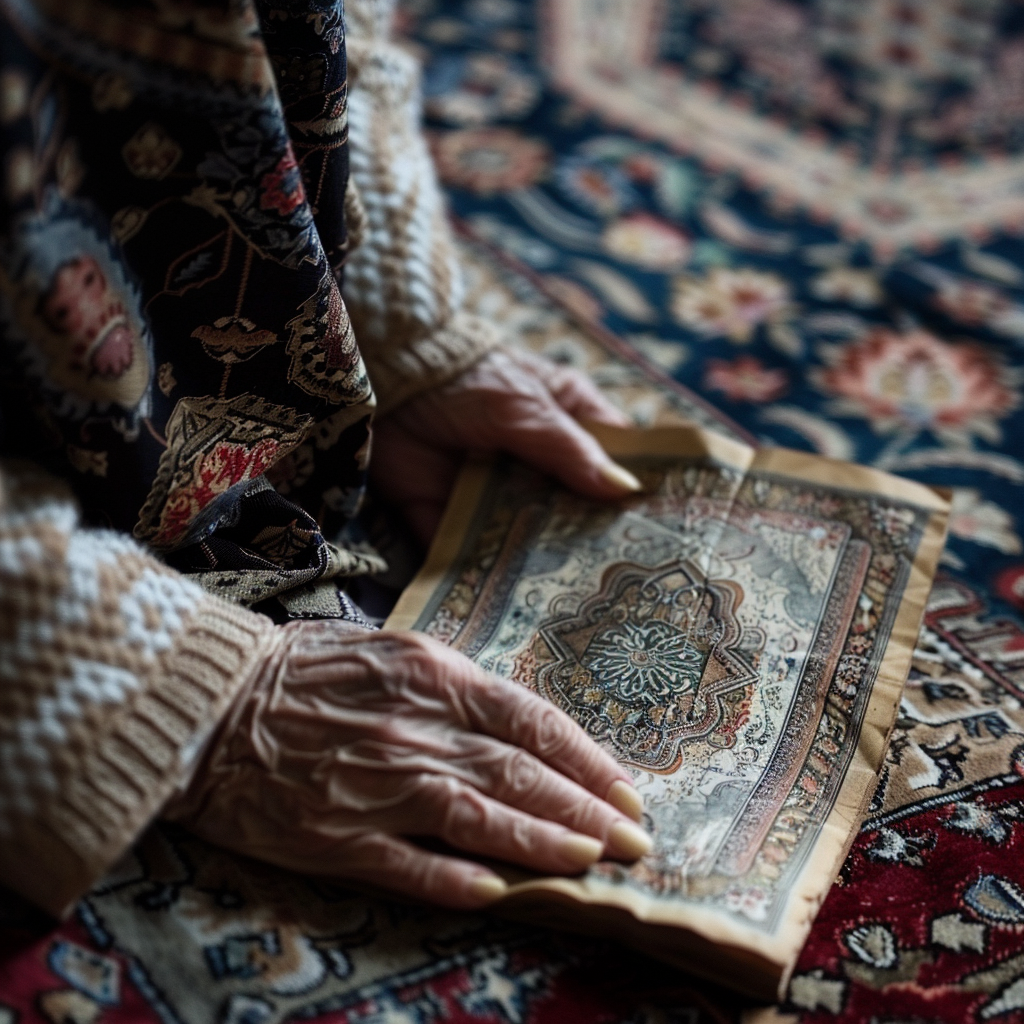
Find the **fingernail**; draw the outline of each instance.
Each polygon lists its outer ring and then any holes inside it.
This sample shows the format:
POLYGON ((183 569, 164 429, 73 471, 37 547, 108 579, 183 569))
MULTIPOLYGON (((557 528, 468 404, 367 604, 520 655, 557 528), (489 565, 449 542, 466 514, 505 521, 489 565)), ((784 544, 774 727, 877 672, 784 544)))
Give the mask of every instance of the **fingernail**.
POLYGON ((508 885, 498 876, 491 874, 477 876, 470 884, 469 892, 472 897, 484 904, 489 904, 499 899, 507 893, 508 885))
POLYGON ((609 832, 608 851, 611 856, 625 860, 634 861, 650 853, 653 848, 653 841, 650 835, 638 826, 629 822, 620 821, 614 824, 609 832))
POLYGON ((623 467, 614 462, 609 460, 601 466, 600 473, 603 478, 620 490, 636 493, 642 491, 642 485, 638 478, 623 467))
POLYGON ((603 852, 604 846, 598 839, 577 833, 569 833, 560 841, 558 849, 561 856, 580 869, 587 868, 599 860, 603 852))
POLYGON ((635 788, 623 780, 617 780, 611 785, 606 798, 607 802, 624 814, 638 822, 642 819, 644 808, 643 799, 635 788))

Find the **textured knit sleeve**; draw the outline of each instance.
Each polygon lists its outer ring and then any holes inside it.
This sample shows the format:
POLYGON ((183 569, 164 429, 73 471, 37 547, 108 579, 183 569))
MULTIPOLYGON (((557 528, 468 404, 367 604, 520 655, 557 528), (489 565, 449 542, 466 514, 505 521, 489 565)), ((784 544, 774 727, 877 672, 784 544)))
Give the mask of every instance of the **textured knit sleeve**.
POLYGON ((354 248, 345 268, 344 295, 382 414, 408 398, 467 369, 497 342, 496 332, 486 322, 463 311, 463 279, 443 200, 421 126, 421 103, 418 65, 412 56, 388 40, 393 0, 347 0, 346 9, 350 85, 349 104, 350 180, 359 198, 348 204, 354 248))
POLYGON ((57 915, 62 914, 128 847, 188 773, 203 742, 274 638, 271 621, 207 595, 200 587, 159 563, 123 534, 80 528, 73 500, 63 486, 30 464, 0 460, 0 881, 57 915))

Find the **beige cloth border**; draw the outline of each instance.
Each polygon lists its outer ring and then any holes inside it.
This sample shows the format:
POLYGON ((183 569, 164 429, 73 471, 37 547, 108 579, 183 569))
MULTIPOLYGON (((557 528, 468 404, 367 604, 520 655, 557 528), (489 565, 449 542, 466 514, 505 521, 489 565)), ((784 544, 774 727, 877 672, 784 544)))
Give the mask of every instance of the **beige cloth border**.
MULTIPOLYGON (((526 878, 516 871, 503 871, 512 889, 496 908, 510 916, 586 933, 611 935, 660 958, 766 1001, 781 999, 816 914, 853 841, 878 779, 910 665, 925 605, 945 539, 950 501, 936 489, 873 469, 781 448, 756 449, 697 427, 620 428, 590 425, 591 431, 613 457, 673 456, 704 458, 736 470, 761 472, 842 490, 865 492, 906 502, 930 512, 875 681, 853 757, 829 815, 792 891, 778 930, 769 935, 681 901, 651 897, 596 878, 526 878)), ((411 628, 460 553, 488 480, 489 466, 476 461, 462 471, 424 567, 403 594, 385 625, 386 630, 411 628)))

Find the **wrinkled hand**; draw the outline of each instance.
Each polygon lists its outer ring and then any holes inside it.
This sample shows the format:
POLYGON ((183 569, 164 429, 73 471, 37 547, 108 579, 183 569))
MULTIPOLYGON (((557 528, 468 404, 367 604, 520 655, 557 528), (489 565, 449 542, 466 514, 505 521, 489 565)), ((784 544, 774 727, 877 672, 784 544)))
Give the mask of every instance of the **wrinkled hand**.
POLYGON ((476 908, 497 899, 506 887, 499 877, 477 863, 419 848, 406 837, 432 837, 467 853, 513 862, 546 873, 578 873, 603 856, 633 861, 650 850, 650 838, 621 812, 640 818, 641 802, 626 773, 561 711, 518 685, 485 674, 462 654, 418 633, 366 632, 334 622, 303 622, 281 627, 277 648, 235 704, 184 793, 165 808, 164 813, 215 844, 301 872, 361 881, 453 908, 476 908))
POLYGON ((628 420, 608 402, 584 374, 526 352, 495 349, 459 376, 404 403, 376 423, 371 473, 376 487, 388 501, 401 508, 420 539, 427 543, 437 528, 458 470, 459 458, 467 451, 506 451, 551 474, 576 491, 595 498, 616 498, 640 489, 634 477, 608 457, 598 443, 576 420, 587 419, 619 426, 628 425, 628 420))

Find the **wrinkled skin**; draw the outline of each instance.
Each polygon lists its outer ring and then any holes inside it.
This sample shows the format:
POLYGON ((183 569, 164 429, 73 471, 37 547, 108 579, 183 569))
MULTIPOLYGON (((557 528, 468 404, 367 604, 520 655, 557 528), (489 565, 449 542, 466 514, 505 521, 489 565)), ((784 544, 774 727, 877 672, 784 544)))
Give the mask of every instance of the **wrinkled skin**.
MULTIPOLYGON (((420 634, 367 633, 341 622, 292 623, 277 631, 276 647, 221 726, 186 793, 168 805, 164 813, 217 844, 302 872, 363 882, 452 908, 478 908, 501 896, 505 886, 491 871, 470 860, 421 848, 409 839, 439 839, 449 848, 550 873, 576 874, 601 857, 634 859, 650 849, 650 839, 626 817, 640 818, 641 802, 626 773, 559 710, 517 685, 488 676, 461 654, 420 634)), ((442 514, 462 456, 468 451, 509 451, 592 498, 616 498, 636 488, 573 417, 620 425, 626 422, 584 375, 534 356, 496 349, 458 377, 405 403, 376 424, 371 473, 379 493, 402 510, 423 542, 430 541, 442 514)))
POLYGON ((610 795, 636 814, 640 806, 627 774, 558 709, 516 684, 489 676, 458 652, 419 634, 363 631, 343 622, 294 622, 276 631, 276 646, 216 734, 186 791, 163 812, 212 842, 297 871, 371 883, 413 897, 454 908, 480 907, 501 895, 502 883, 485 867, 451 854, 426 851, 407 837, 431 837, 467 853, 513 862, 547 873, 577 873, 602 855, 630 860, 650 849, 645 834, 603 798, 610 795))
POLYGON ((465 451, 507 451, 555 477, 577 492, 595 498, 620 498, 632 489, 615 476, 617 467, 576 420, 589 420, 621 426, 629 423, 584 374, 529 353, 495 349, 454 380, 416 396, 382 418, 375 424, 371 476, 378 492, 401 509, 421 540, 427 543, 437 528, 465 451))

